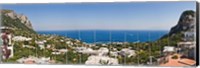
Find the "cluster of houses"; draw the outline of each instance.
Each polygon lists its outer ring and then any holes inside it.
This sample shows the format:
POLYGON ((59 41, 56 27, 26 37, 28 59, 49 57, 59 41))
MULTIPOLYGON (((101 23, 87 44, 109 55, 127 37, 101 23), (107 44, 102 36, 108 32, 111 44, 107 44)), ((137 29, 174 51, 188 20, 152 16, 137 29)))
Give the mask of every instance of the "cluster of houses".
POLYGON ((29 41, 33 39, 31 38, 29 38, 21 36, 15 36, 11 39, 14 41, 29 41))
POLYGON ((63 54, 68 52, 68 50, 66 49, 54 49, 52 53, 54 55, 58 55, 63 54))
POLYGON ((1 43, 2 46, 0 48, 1 52, 0 52, 2 56, 0 58, 7 59, 13 57, 14 53, 13 55, 14 52, 13 51, 12 36, 14 36, 12 34, 13 28, 7 27, 1 27, 1 39, 2 45, 1 43))
MULTIPOLYGON (((174 46, 165 46, 163 52, 163 53, 167 54, 159 59, 158 60, 158 64, 159 62, 160 66, 191 66, 196 64, 195 59, 196 61, 195 52, 196 46, 195 35, 194 31, 188 31, 183 33, 184 35, 183 41, 182 42, 178 42, 176 47, 174 46), (160 62, 164 60, 166 62, 160 62)), ((133 50, 130 48, 124 48, 118 51, 116 48, 112 48, 112 50, 109 49, 105 47, 100 47, 99 49, 95 50, 90 47, 95 47, 95 44, 84 44, 90 46, 88 47, 84 46, 80 47, 75 47, 72 45, 80 45, 77 43, 75 43, 71 41, 67 37, 68 41, 60 40, 60 42, 65 42, 69 47, 73 48, 76 52, 90 55, 87 59, 85 63, 85 64, 92 65, 100 65, 104 64, 113 65, 118 65, 119 63, 117 58, 118 56, 122 56, 131 57, 136 55, 135 50, 133 50)), ((33 39, 31 38, 20 36, 13 36, 11 32, 14 29, 7 27, 1 27, 2 32, 1 33, 1 39, 3 43, 1 47, 3 57, 1 58, 6 59, 13 57, 14 55, 13 45, 12 42, 17 42, 30 41, 33 39)), ((51 55, 57 55, 64 54, 68 52, 68 49, 58 49, 52 48, 53 44, 46 44, 47 42, 47 40, 49 40, 53 39, 53 35, 45 40, 39 40, 41 41, 35 40, 34 44, 35 42, 41 50, 44 49, 51 49, 52 51, 51 55)), ((51 58, 47 58, 43 57, 39 58, 32 56, 28 56, 30 57, 24 57, 17 60, 18 63, 26 63, 31 64, 29 63, 46 64, 54 63, 56 62, 49 59, 51 58)), ((24 48, 28 48, 35 49, 37 48, 28 44, 23 44, 22 47, 24 48)), ((113 44, 122 44, 124 43, 117 42, 113 44)), ((80 42, 79 40, 75 40, 75 42, 80 42)), ((107 46, 106 44, 102 44, 102 46, 107 46)))
POLYGON ((92 65, 101 65, 101 64, 105 65, 105 63, 109 65, 118 65, 119 63, 117 57, 118 56, 125 56, 129 57, 134 56, 136 55, 135 51, 130 49, 131 48, 126 48, 122 49, 119 51, 116 50, 118 49, 113 48, 113 51, 109 51, 109 49, 105 47, 102 47, 97 50, 93 50, 92 48, 86 47, 76 47, 75 50, 76 51, 79 53, 85 54, 89 54, 90 55, 85 63, 85 64, 92 65), (109 57, 112 56, 114 57, 109 57))
POLYGON ((184 35, 183 41, 182 42, 178 42, 177 45, 177 47, 169 46, 165 46, 163 51, 166 55, 167 54, 165 58, 164 56, 164 59, 165 63, 160 63, 160 66, 192 66, 196 64, 196 54, 195 56, 196 50, 196 45, 195 36, 196 36, 194 31, 188 31, 183 33, 184 35), (177 58, 174 58, 175 57, 177 58))
MULTIPOLYGON (((117 56, 121 55, 122 56, 126 56, 130 57, 135 55, 135 51, 128 48, 122 49, 121 51, 117 51, 117 49, 113 50, 114 51, 109 51, 109 49, 104 47, 99 48, 98 50, 94 50, 91 48, 89 48, 94 46, 96 45, 92 44, 87 45, 91 47, 73 47, 73 45, 78 45, 78 43, 73 43, 69 38, 69 41, 66 41, 65 43, 69 45, 69 47, 74 48, 75 50, 76 52, 84 54, 88 54, 90 55, 85 63, 86 64, 103 64, 118 65, 118 59, 116 58, 117 56), (108 53, 110 53, 110 55, 115 57, 115 58, 113 58, 109 57, 108 53)), ((7 36, 6 39, 7 40, 3 39, 3 42, 7 42, 6 45, 2 47, 4 52, 7 53, 5 50, 6 50, 10 49, 10 53, 8 57, 7 58, 12 58, 10 57, 14 56, 13 47, 13 45, 11 45, 11 41, 16 42, 27 42, 32 41, 32 38, 25 37, 21 36, 11 36, 11 34, 2 32, 1 36, 7 36), (5 49, 5 46, 6 46, 7 49, 5 49), (10 45, 12 46, 9 46, 10 45)), ((35 42, 39 47, 41 50, 47 48, 52 50, 52 52, 51 54, 56 55, 64 54, 65 53, 69 51, 66 49, 56 49, 54 48, 52 49, 52 44, 48 44, 48 46, 46 43, 48 39, 50 40, 54 38, 52 36, 45 40, 39 41, 35 40, 35 42), (47 45, 46 47, 44 46, 47 45)), ((39 58, 32 56, 28 56, 30 57, 24 57, 17 60, 18 63, 24 63, 31 64, 33 63, 42 64, 40 63, 45 64, 54 63, 49 59, 51 58, 44 58, 46 57, 39 58)), ((24 43, 22 46, 23 48, 36 49, 36 47, 32 46, 29 44, 24 43)), ((9 30, 8 28, 4 28, 3 30, 9 30)), ((76 40, 76 42, 81 42, 78 40, 76 40)), ((6 55, 5 53, 4 58, 6 58, 6 55)), ((60 40, 62 42, 63 41, 65 40, 60 40)), ((107 46, 105 43, 104 46, 107 46)), ((118 43, 116 44, 121 44, 119 43, 118 43)))
MULTIPOLYGON (((12 33, 14 29, 9 27, 1 27, 1 32, 0 37, 1 35, 1 41, 2 43, 0 48, 1 52, 0 53, 2 56, 0 56, 0 58, 7 59, 12 58, 14 55, 14 50, 13 45, 14 47, 14 42, 22 42, 23 44, 21 45, 23 48, 36 49, 36 47, 29 44, 31 40, 32 41, 33 41, 33 39, 31 38, 26 37, 22 36, 14 36, 12 33)), ((34 39, 35 42, 33 43, 36 43, 41 50, 47 48, 47 49, 51 49, 53 50, 52 54, 57 55, 65 53, 69 50, 65 49, 52 49, 52 45, 49 44, 46 46, 45 47, 47 40, 45 40, 39 41, 35 40, 34 39)), ((16 61, 20 63, 50 63, 52 62, 49 62, 49 58, 46 58, 42 57, 43 58, 32 57, 34 56, 30 56, 27 58, 24 57, 19 59, 16 61), (47 59, 48 59, 48 62, 47 61, 47 59)), ((74 44, 70 41, 67 41, 66 44, 72 45, 74 44)))
POLYGON ((18 63, 33 64, 51 64, 55 63, 55 61, 50 59, 50 57, 45 58, 47 57, 42 57, 38 58, 33 56, 28 56, 30 57, 23 57, 17 60, 18 63))

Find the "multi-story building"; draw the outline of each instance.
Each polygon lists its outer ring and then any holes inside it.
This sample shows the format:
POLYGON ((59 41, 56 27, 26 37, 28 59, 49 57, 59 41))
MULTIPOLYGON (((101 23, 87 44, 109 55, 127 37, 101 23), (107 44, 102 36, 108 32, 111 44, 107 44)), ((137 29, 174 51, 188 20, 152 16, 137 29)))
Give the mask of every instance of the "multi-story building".
POLYGON ((9 27, 1 27, 1 42, 2 40, 1 49, 3 57, 2 55, 3 60, 4 59, 7 59, 13 57, 14 55, 14 51, 13 53, 14 49, 13 51, 12 38, 12 31, 13 29, 9 27))

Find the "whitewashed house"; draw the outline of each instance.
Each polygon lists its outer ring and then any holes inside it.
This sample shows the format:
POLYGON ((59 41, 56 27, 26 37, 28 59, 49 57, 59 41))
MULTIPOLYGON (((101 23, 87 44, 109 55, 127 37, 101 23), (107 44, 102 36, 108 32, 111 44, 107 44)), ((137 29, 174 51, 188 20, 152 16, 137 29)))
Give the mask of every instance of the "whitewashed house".
POLYGON ((86 60, 85 64, 90 65, 118 65, 118 59, 107 57, 109 56, 89 56, 87 62, 86 60))
POLYGON ((41 41, 35 41, 36 45, 37 43, 40 48, 41 49, 45 49, 45 48, 44 44, 48 41, 45 40, 41 41))
MULTIPOLYGON (((14 55, 14 53, 12 41, 12 34, 8 32, 9 33, 6 33, 2 32, 1 35, 1 41, 4 42, 1 47, 2 53, 11 53, 8 55, 3 55, 2 57, 3 59, 12 58, 14 55), (7 47, 7 52, 6 50, 7 47), (3 38, 4 38, 4 39, 3 40, 3 38)), ((6 28, 6 27, 5 26, 5 28, 6 28)), ((2 28, 1 27, 1 29, 2 29, 2 28)))
POLYGON ((59 49, 58 51, 62 53, 65 53, 69 51, 66 49, 59 49))
POLYGON ((196 44, 195 42, 191 42, 187 41, 188 42, 180 42, 177 44, 179 48, 185 49, 186 48, 193 48, 197 45, 196 44))
POLYGON ((196 50, 195 51, 196 47, 196 42, 192 42, 188 41, 186 42, 180 42, 176 45, 178 45, 178 48, 180 48, 179 53, 180 53, 190 58, 196 59, 195 58, 194 56, 196 55, 194 54, 196 50))
POLYGON ((17 41, 29 41, 33 39, 31 38, 29 38, 21 36, 14 36, 12 39, 12 40, 17 41))
POLYGON ((97 55, 102 56, 107 56, 108 52, 109 52, 108 48, 105 48, 103 47, 99 49, 98 52, 99 54, 97 55))
POLYGON ((194 41, 195 39, 195 32, 193 31, 186 31, 188 32, 184 32, 184 41, 194 41))
POLYGON ((135 50, 132 50, 128 48, 126 48, 122 49, 119 53, 119 55, 120 55, 129 57, 134 56, 136 55, 135 50))
POLYGON ((23 57, 17 60, 18 63, 28 63, 32 62, 30 63, 43 64, 50 64, 50 60, 51 62, 50 57, 46 57, 48 58, 44 57, 38 58, 33 56, 29 56, 28 58, 23 57))
POLYGON ((171 46, 165 46, 163 52, 176 52, 175 49, 175 47, 171 46))
POLYGON ((53 55, 60 55, 62 53, 60 52, 56 51, 58 52, 52 52, 53 55))
POLYGON ((118 55, 118 51, 112 51, 111 50, 110 55, 116 58, 118 55))

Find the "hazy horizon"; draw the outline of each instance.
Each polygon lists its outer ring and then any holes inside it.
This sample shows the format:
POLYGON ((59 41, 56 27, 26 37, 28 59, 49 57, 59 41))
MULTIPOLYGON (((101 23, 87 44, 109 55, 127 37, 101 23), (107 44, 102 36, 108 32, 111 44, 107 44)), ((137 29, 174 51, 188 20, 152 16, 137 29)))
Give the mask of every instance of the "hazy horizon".
POLYGON ((196 2, 186 2, 182 1, 184 2, 135 2, 121 3, 119 2, 115 3, 116 2, 110 3, 73 3, 51 4, 6 4, 2 5, 2 9, 9 9, 13 10, 17 13, 26 15, 31 22, 34 29, 34 30, 39 31, 44 31, 65 30, 167 30, 169 31, 171 27, 175 26, 177 23, 182 12, 186 10, 194 10, 195 12, 196 6, 196 2))
POLYGON ((75 30, 34 30, 37 32, 43 31, 47 32, 45 31, 164 31, 169 32, 171 30, 147 30, 149 29, 145 30, 133 30, 129 29, 129 30, 128 29, 126 30, 114 29, 110 30, 106 29, 75 29, 77 30, 73 29, 75 30))

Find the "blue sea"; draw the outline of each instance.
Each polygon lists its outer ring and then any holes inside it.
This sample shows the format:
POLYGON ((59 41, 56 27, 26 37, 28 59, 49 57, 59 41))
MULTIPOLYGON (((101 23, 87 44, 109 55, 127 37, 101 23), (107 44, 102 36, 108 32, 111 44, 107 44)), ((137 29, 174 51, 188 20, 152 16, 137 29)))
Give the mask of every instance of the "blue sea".
POLYGON ((95 43, 93 42, 100 43, 117 42, 141 42, 154 41, 160 38, 164 35, 168 33, 168 31, 154 30, 156 31, 150 30, 68 30, 64 31, 36 31, 40 34, 45 34, 50 35, 48 34, 56 35, 54 34, 67 37, 75 39, 78 39, 86 43, 95 43))

